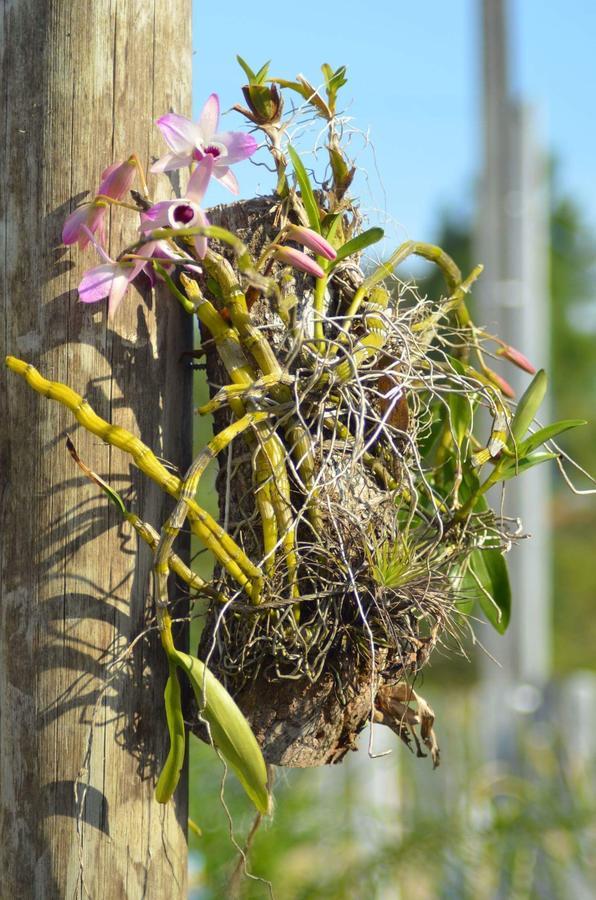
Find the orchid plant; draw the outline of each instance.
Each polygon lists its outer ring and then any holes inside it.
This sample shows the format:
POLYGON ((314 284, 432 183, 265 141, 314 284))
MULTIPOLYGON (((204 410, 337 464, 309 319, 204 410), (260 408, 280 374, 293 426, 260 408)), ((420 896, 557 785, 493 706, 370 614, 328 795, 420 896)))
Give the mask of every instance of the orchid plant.
POLYGON ((356 653, 370 640, 368 660, 386 660, 379 673, 400 671, 397 683, 387 681, 364 718, 390 725, 404 741, 422 742, 439 761, 430 708, 406 683, 424 649, 432 649, 442 629, 477 606, 500 632, 508 625, 511 599, 505 557, 513 538, 507 523, 487 505, 486 491, 540 462, 562 458, 552 439, 581 421, 568 420, 533 430, 533 420, 546 390, 546 379, 522 354, 474 324, 465 301, 482 267, 463 277, 454 261, 434 245, 408 241, 380 265, 362 258, 384 236, 381 227, 363 228, 357 205, 349 195, 356 169, 343 147, 337 94, 346 82, 346 70, 323 65, 323 85, 270 77, 268 64, 255 71, 239 58, 248 82, 242 89, 246 105, 234 107, 263 139, 242 131, 219 131, 219 96, 210 94, 196 123, 172 111, 156 121, 169 150, 149 167, 152 176, 185 169, 189 175, 180 197, 154 202, 137 154, 104 170, 96 195, 67 216, 62 235, 64 244, 94 249, 102 261, 85 271, 78 288, 82 304, 108 301, 108 319, 113 319, 131 286, 162 284, 160 302, 179 302, 214 343, 229 380, 199 412, 229 411, 229 422, 199 454, 183 479, 173 475, 138 438, 101 420, 70 387, 48 381, 25 362, 10 357, 7 364, 39 392, 66 405, 84 427, 129 453, 138 467, 178 501, 159 532, 128 509, 119 494, 70 451, 77 462, 154 552, 155 602, 161 638, 170 666, 164 698, 171 748, 155 792, 160 803, 172 797, 184 761, 185 737, 178 673, 188 676, 211 739, 240 779, 261 815, 270 809, 268 775, 261 747, 238 705, 202 661, 175 648, 168 605, 168 578, 171 572, 221 607, 243 595, 265 624, 253 662, 256 674, 266 651, 281 669, 291 658, 295 667, 286 677, 314 679, 315 662, 323 668, 336 634, 348 636, 356 653), (237 195, 240 187, 232 169, 260 150, 271 154, 276 175, 270 236, 255 258, 238 235, 210 222, 203 203, 213 180, 237 195), (196 489, 208 462, 242 436, 250 452, 255 505, 260 519, 259 559, 249 553, 250 541, 230 535, 197 504, 196 489), (352 522, 351 545, 337 523, 346 512, 337 499, 338 461, 348 454, 384 515, 352 522), (414 254, 436 263, 445 276, 446 294, 437 307, 420 297, 408 299, 393 270, 414 254), (323 122, 327 139, 326 171, 317 183, 288 137, 289 125, 303 111, 323 122), (175 554, 174 542, 185 522, 218 563, 216 582, 208 585, 175 554), (113 260, 106 251, 106 213, 115 206, 137 217, 138 238, 113 260), (491 352, 534 376, 516 407, 510 385, 485 362, 491 352), (250 310, 258 297, 272 306, 276 340, 255 323, 250 310), (494 419, 488 439, 477 437, 477 409, 484 407, 494 419), (284 95, 295 99, 289 117, 284 115, 284 95), (343 573, 330 590, 327 571, 343 573))

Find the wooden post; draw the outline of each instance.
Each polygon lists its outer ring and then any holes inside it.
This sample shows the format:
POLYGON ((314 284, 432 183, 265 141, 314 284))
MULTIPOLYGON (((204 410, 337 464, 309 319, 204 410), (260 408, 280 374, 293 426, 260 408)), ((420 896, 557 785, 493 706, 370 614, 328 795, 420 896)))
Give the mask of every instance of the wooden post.
MULTIPOLYGON (((186 898, 186 779, 171 805, 162 808, 153 798, 156 772, 166 756, 167 740, 163 707, 164 667, 155 633, 139 641, 121 665, 114 663, 144 628, 150 613, 150 554, 91 484, 83 479, 64 448, 68 430, 82 458, 127 497, 133 509, 156 527, 164 520, 164 498, 122 455, 78 428, 69 412, 33 393, 22 380, 4 370, 0 372, 0 867, 3 898, 91 898, 186 898)), ((110 326, 105 303, 86 307, 78 302, 76 288, 82 270, 97 263, 94 252, 59 248, 63 219, 87 191, 97 190, 102 169, 136 150, 145 163, 165 150, 153 120, 169 110, 190 113, 190 0, 121 0, 117 3, 89 3, 84 0, 17 0, 4 4, 0 21, 2 146, 0 161, 0 350, 32 361, 49 378, 64 381, 87 397, 99 414, 130 429, 184 472, 190 457, 190 377, 179 365, 179 353, 193 342, 190 322, 169 297, 129 292, 110 326)), ((109 246, 115 254, 132 238, 139 221, 134 213, 118 210, 111 213, 109 246)))

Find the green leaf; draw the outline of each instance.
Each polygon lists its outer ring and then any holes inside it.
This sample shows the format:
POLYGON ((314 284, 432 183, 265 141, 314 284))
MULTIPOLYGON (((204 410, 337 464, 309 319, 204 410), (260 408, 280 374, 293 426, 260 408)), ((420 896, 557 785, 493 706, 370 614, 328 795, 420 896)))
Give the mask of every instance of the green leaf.
POLYGON ((254 82, 260 85, 264 83, 268 73, 269 68, 271 61, 266 62, 254 76, 254 82))
POLYGON ((313 106, 314 106, 322 117, 328 119, 332 118, 332 113, 328 106, 312 85, 302 77, 298 75, 298 81, 293 81, 277 78, 270 79, 270 81, 280 86, 294 91, 298 93, 313 106))
POLYGON ((586 420, 578 419, 570 419, 560 421, 544 427, 536 431, 520 444, 517 449, 520 456, 526 456, 547 441, 566 431, 582 425, 587 424, 586 420))
POLYGON ((255 74, 248 64, 246 62, 240 55, 236 55, 237 62, 238 62, 244 71, 247 77, 250 85, 251 84, 255 83, 255 74))
POLYGON ((341 226, 342 214, 340 213, 333 214, 326 214, 321 222, 321 230, 323 235, 332 246, 335 246, 335 242, 337 238, 337 234, 340 224, 341 226))
POLYGON ((170 746, 167 758, 158 780, 155 791, 156 800, 160 803, 167 803, 171 798, 178 784, 184 762, 186 747, 186 738, 185 727, 181 703, 181 692, 176 663, 173 659, 169 659, 169 676, 167 680, 164 695, 165 710, 170 742, 170 746))
POLYGON ((330 65, 324 62, 321 66, 321 70, 325 78, 326 86, 328 86, 330 82, 333 77, 334 73, 330 65))
POLYGON ((536 452, 527 456, 516 459, 503 458, 495 469, 489 479, 493 484, 499 481, 506 481, 528 470, 537 465, 557 458, 558 454, 551 452, 536 452))
POLYGON ((499 633, 503 634, 506 630, 510 620, 511 606, 511 592, 507 566, 502 553, 498 549, 477 549, 472 552, 469 559, 468 574, 472 577, 468 580, 464 579, 464 588, 471 591, 487 619, 499 633))
POLYGON ((270 798, 267 785, 267 769, 259 746, 247 720, 233 699, 224 687, 198 658, 184 653, 172 647, 168 652, 169 657, 181 668, 185 671, 191 683, 202 717, 208 722, 213 742, 224 758, 227 764, 233 769, 247 793, 259 812, 267 814, 270 808, 270 798))
POLYGON ((302 202, 306 212, 310 227, 321 234, 321 227, 318 206, 305 168, 296 150, 290 145, 288 145, 288 150, 300 189, 302 202))
POLYGON ((462 465, 462 483, 461 481, 459 496, 460 502, 465 503, 472 495, 476 494, 479 488, 479 481, 477 472, 474 467, 469 461, 465 461, 462 465))
POLYGON ((337 147, 329 146, 329 155, 334 184, 334 188, 339 198, 342 197, 349 187, 353 179, 355 171, 354 167, 350 168, 342 152, 337 147))
POLYGON ((450 412, 451 424, 453 431, 453 436, 460 449, 469 432, 472 422, 472 410, 467 398, 457 391, 451 391, 448 398, 448 403, 450 412))
POLYGON ((515 413, 511 422, 510 430, 512 438, 517 442, 521 441, 530 426, 545 395, 547 386, 547 377, 544 370, 539 370, 535 376, 527 389, 518 402, 515 413))
POLYGON ((379 227, 374 227, 363 232, 350 240, 341 247, 337 252, 337 257, 333 262, 332 267, 342 260, 376 243, 382 239, 384 235, 384 230, 379 227))

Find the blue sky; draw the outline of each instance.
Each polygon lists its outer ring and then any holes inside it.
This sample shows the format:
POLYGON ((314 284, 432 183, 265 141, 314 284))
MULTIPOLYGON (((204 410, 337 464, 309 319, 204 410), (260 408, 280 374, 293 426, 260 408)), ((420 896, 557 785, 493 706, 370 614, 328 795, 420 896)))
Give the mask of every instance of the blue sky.
MULTIPOLYGON (((255 68, 272 58, 271 74, 293 78, 299 71, 318 84, 321 62, 348 66, 349 83, 344 89, 344 104, 355 125, 369 134, 375 152, 363 151, 358 161, 370 177, 359 182, 361 203, 372 224, 384 221, 391 240, 434 238, 441 208, 461 209, 464 214, 471 208, 480 144, 478 129, 480 107, 479 0, 429 0, 416 4, 402 0, 373 0, 368 4, 346 0, 307 0, 285 5, 251 5, 233 0, 221 5, 194 2, 194 114, 211 91, 219 92, 223 110, 241 100, 242 73, 234 58, 238 52, 255 68)), ((594 45, 596 38, 596 1, 576 0, 563 4, 554 0, 510 0, 511 68, 515 90, 523 99, 537 105, 545 146, 560 158, 562 183, 581 201, 588 219, 596 225, 596 68, 594 45)), ((236 168, 244 196, 268 192, 273 186, 262 169, 245 162, 236 168)), ((231 197, 216 185, 207 198, 209 202, 222 202, 231 197)), ((224 119, 226 127, 238 127, 241 120, 234 112, 224 119)))

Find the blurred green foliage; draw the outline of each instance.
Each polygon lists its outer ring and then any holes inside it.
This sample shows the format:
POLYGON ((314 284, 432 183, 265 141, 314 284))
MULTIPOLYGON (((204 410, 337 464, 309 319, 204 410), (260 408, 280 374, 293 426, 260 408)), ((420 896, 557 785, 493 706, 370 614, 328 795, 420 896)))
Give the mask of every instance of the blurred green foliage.
MULTIPOLYGON (((549 372, 552 419, 584 418, 589 424, 562 436, 558 443, 590 474, 596 474, 596 236, 586 222, 579 203, 560 190, 556 164, 551 171, 550 240, 550 287, 551 363, 549 372)), ((552 544, 553 548, 554 672, 560 674, 583 668, 596 668, 596 617, 593 613, 596 594, 596 567, 586 564, 593 554, 596 543, 596 498, 592 496, 575 496, 569 489, 553 464, 552 544)), ((473 259, 470 222, 446 210, 443 214, 436 242, 456 260, 465 274, 478 260, 473 259)), ((460 660, 452 663, 438 660, 435 670, 443 678, 451 673, 456 680, 466 679, 466 661, 460 660)), ((440 276, 433 272, 423 282, 422 290, 431 297, 439 296, 444 289, 440 276)), ((591 487, 588 481, 574 473, 574 482, 581 488, 591 487)))
MULTIPOLYGON (((276 788, 277 810, 273 821, 256 833, 248 871, 272 883, 277 900, 361 900, 402 897, 411 900, 493 900, 497 898, 556 900, 587 896, 595 882, 596 847, 594 774, 580 757, 569 757, 561 732, 542 721, 528 722, 525 716, 518 716, 518 737, 511 765, 481 763, 478 751, 482 738, 478 728, 480 696, 472 691, 446 691, 437 710, 442 743, 447 752, 449 766, 432 773, 427 760, 419 760, 399 748, 391 757, 369 761, 362 742, 359 757, 329 771, 284 771, 276 788), (382 767, 384 792, 397 799, 393 806, 373 791, 373 769, 382 767)), ((193 776, 202 787, 193 796, 192 812, 203 830, 203 838, 192 840, 192 900, 218 900, 229 895, 229 878, 238 857, 232 843, 207 747, 194 754, 193 776)), ((225 797, 233 819, 236 839, 242 845, 253 817, 240 789, 228 778, 225 797)), ((266 884, 243 877, 239 896, 248 900, 260 900, 269 896, 266 884)))

